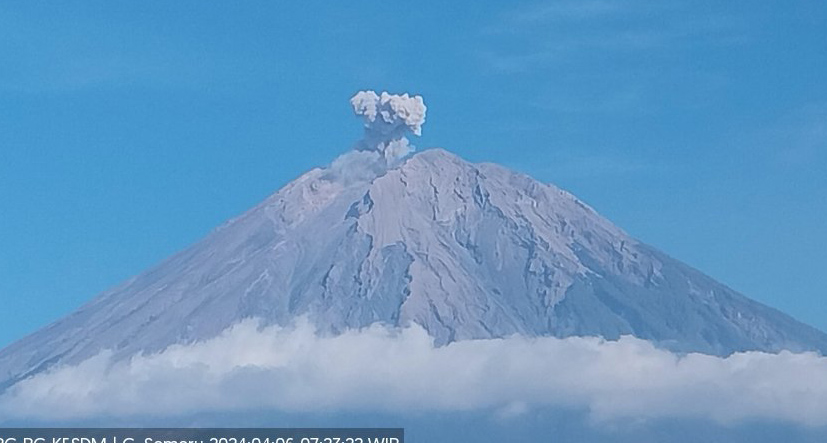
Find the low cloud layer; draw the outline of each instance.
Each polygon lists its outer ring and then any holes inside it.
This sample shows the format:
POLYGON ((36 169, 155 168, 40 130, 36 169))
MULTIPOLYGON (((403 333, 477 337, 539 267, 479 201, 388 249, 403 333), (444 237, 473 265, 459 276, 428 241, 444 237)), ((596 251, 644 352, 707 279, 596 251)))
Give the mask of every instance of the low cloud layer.
POLYGON ((490 410, 505 418, 539 407, 586 408, 595 420, 679 418, 709 419, 729 425, 747 419, 773 419, 811 426, 827 425, 827 358, 808 354, 746 352, 723 358, 699 354, 680 356, 653 347, 649 342, 627 336, 613 342, 595 338, 522 338, 464 341, 437 348, 423 328, 389 329, 377 326, 332 337, 320 337, 305 320, 290 328, 274 327, 260 328, 256 321, 245 321, 214 339, 197 344, 171 347, 164 352, 117 362, 106 352, 77 366, 58 368, 15 385, 0 398, 0 417, 53 420, 139 415, 164 416, 210 411, 234 411, 255 408, 289 411, 370 411, 389 412, 490 410))
POLYGON ((399 95, 386 92, 379 94, 371 90, 358 92, 350 100, 354 113, 363 119, 364 127, 364 135, 355 145, 354 149, 338 157, 328 168, 328 178, 348 182, 369 179, 380 175, 396 164, 415 149, 406 136, 409 134, 420 136, 425 119, 426 108, 422 96, 411 96, 407 93, 399 95))

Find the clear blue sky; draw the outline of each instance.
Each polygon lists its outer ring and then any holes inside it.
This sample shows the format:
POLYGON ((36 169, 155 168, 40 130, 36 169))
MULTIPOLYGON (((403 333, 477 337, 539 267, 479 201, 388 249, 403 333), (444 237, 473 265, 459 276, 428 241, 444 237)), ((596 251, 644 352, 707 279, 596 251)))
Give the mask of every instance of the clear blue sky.
POLYGON ((361 130, 346 101, 355 91, 366 88, 423 94, 429 111, 419 147, 442 146, 471 160, 499 162, 570 190, 631 233, 748 295, 825 330, 827 319, 827 1, 756 1, 360 2, 290 2, 126 1, 42 2, 3 1, 0 14, 0 347, 74 310, 88 299, 194 242, 222 222, 248 208, 309 168, 326 164, 358 138, 361 130))

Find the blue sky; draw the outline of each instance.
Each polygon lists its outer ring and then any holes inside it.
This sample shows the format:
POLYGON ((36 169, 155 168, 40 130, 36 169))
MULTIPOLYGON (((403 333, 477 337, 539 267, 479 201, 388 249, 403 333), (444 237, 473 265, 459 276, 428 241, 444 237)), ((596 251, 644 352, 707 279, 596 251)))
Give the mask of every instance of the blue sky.
POLYGON ((89 1, 72 5, 30 1, 3 2, 0 11, 0 347, 70 312, 94 296, 199 239, 218 224, 250 207, 309 168, 325 164, 350 147, 362 132, 346 101, 357 89, 373 89, 422 94, 429 110, 419 147, 442 146, 470 160, 501 163, 568 189, 634 235, 746 294, 824 330, 827 326, 827 139, 827 4, 817 1, 585 2, 255 2, 151 1, 143 2, 89 1))

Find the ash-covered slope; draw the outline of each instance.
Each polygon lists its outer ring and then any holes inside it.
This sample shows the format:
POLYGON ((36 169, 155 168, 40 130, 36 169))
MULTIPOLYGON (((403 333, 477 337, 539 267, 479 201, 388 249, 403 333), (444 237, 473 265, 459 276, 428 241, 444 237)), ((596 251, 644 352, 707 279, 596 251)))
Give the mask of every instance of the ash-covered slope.
POLYGON ((471 164, 439 148, 417 154, 371 179, 343 177, 334 167, 310 171, 243 215, 225 224, 200 242, 120 286, 101 295, 75 313, 0 351, 0 388, 59 363, 74 364, 109 348, 119 357, 160 350, 172 344, 208 339, 244 318, 259 317, 268 323, 285 324, 305 314, 330 334, 379 322, 393 325, 422 324, 438 342, 523 334, 534 336, 600 335, 612 339, 628 333, 672 349, 723 355, 742 350, 778 351, 783 349, 827 351, 827 335, 773 309, 750 300, 697 271, 633 239, 569 193, 493 164, 471 164))
POLYGON ((310 171, 247 213, 220 228, 205 239, 149 271, 100 296, 74 314, 2 351, 0 361, 4 381, 11 381, 58 363, 76 363, 108 348, 123 356, 163 349, 171 344, 209 338, 243 318, 260 317, 272 323, 284 323, 307 313, 322 329, 334 332, 379 322, 397 325, 419 322, 442 344, 457 340, 515 335, 600 335, 610 338, 629 333, 678 350, 725 354, 741 350, 827 350, 827 336, 781 313, 753 301, 628 236, 569 193, 492 164, 472 165, 445 151, 435 149, 420 153, 371 182, 345 183, 327 178, 326 169, 310 171))

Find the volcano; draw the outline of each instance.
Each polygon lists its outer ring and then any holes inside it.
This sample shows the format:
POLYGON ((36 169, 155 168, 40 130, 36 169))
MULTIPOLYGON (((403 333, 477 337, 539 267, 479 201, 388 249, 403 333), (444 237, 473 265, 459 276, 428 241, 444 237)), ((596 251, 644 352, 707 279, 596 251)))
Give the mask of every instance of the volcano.
MULTIPOLYGON (((288 324, 299 316, 306 316, 326 335, 378 323, 402 327, 415 323, 425 328, 439 346, 455 341, 513 336, 600 336, 611 339, 630 334, 674 351, 726 355, 740 351, 827 351, 827 335, 740 294, 687 265, 630 236, 570 193, 495 164, 472 164, 442 149, 429 149, 410 156, 397 131, 385 131, 394 134, 394 155, 368 148, 353 152, 376 154, 383 162, 366 176, 344 177, 332 167, 310 170, 247 212, 218 228, 201 241, 126 282, 98 296, 72 314, 0 351, 0 387, 5 388, 56 365, 76 364, 108 349, 118 358, 159 351, 171 345, 206 340, 247 318, 259 318, 265 324, 288 324)), ((389 106, 390 113, 375 112, 386 124, 405 111, 389 106)))

